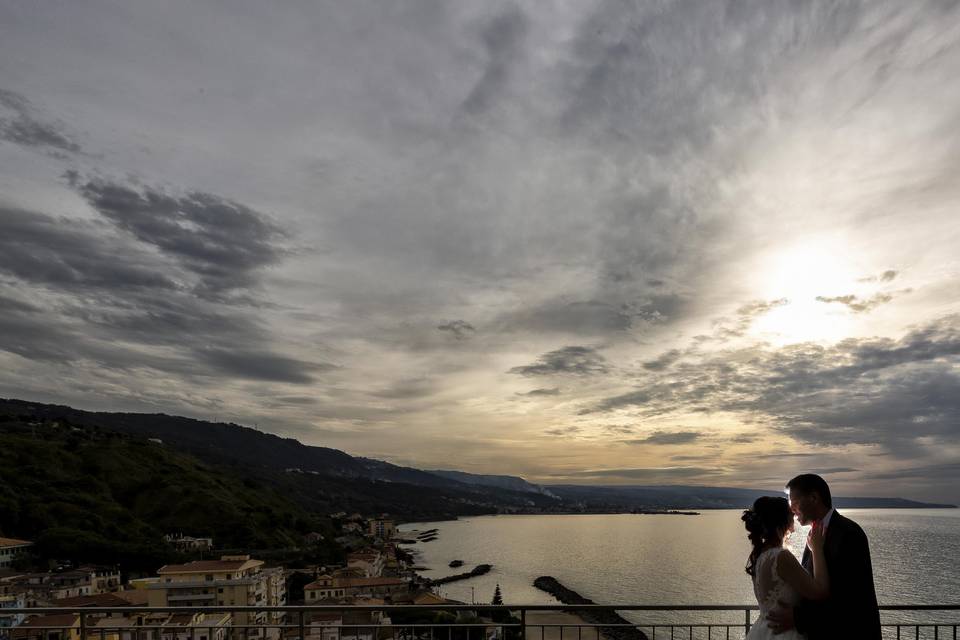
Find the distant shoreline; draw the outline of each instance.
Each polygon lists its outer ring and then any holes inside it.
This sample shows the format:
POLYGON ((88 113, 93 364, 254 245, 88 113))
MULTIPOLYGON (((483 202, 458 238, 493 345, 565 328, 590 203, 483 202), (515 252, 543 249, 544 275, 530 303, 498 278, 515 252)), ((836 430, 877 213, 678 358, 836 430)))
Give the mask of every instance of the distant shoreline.
MULTIPOLYGON (((607 515, 702 515, 702 512, 736 511, 748 508, 748 505, 735 507, 697 507, 697 511, 682 509, 652 510, 616 510, 536 512, 517 512, 464 515, 425 521, 409 521, 397 520, 398 525, 421 525, 445 522, 453 522, 467 519, 478 518, 513 516, 584 516, 607 515)), ((853 506, 840 504, 835 506, 840 510, 874 511, 885 510, 904 511, 945 510, 958 509, 960 506, 949 504, 892 505, 876 506, 853 506)), ((401 532, 406 536, 409 532, 401 532)))

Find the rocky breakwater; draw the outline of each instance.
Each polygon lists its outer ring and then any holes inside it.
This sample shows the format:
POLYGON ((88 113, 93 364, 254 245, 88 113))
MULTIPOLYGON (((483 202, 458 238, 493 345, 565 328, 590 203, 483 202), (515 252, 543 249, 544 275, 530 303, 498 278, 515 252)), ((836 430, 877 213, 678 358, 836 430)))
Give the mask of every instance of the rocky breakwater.
POLYGON ((486 574, 492 569, 492 565, 488 564, 482 564, 476 566, 472 571, 467 572, 435 579, 429 581, 431 585, 437 585, 467 579, 486 574))
MULTIPOLYGON (((568 611, 578 616, 588 623, 599 626, 599 631, 605 637, 611 640, 648 640, 648 636, 638 628, 630 626, 616 626, 606 627, 602 625, 628 625, 632 624, 613 610, 579 609, 571 607, 568 611)), ((540 576, 534 582, 535 587, 552 595, 563 604, 578 605, 591 605, 596 604, 591 600, 566 587, 552 576, 540 576)))

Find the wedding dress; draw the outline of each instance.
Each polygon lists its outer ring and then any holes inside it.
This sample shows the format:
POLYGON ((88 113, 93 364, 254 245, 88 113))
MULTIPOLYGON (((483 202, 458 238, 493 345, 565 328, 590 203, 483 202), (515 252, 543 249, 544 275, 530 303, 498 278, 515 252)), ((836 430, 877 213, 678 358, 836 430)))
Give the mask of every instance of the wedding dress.
POLYGON ((767 615, 771 610, 781 605, 777 603, 781 601, 788 606, 793 606, 800 602, 800 596, 793 588, 780 578, 777 571, 779 560, 782 554, 790 552, 782 548, 771 548, 761 553, 756 560, 753 581, 754 592, 760 608, 759 616, 747 635, 746 640, 805 640, 806 636, 792 629, 777 635, 767 626, 767 615))

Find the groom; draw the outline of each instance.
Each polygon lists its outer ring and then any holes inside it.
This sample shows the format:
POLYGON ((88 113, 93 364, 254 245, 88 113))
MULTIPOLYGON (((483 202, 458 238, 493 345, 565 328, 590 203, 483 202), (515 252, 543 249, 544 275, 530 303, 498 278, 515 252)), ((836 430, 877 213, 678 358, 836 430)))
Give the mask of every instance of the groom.
MULTIPOLYGON (((867 538, 860 526, 833 509, 830 490, 823 478, 814 474, 802 474, 787 482, 790 505, 801 525, 811 524, 825 530, 824 552, 829 575, 830 596, 822 601, 803 601, 795 607, 782 606, 768 613, 768 624, 775 634, 795 628, 810 640, 879 640, 882 636, 871 562, 867 538)), ((813 565, 810 550, 806 548, 802 561, 803 568, 812 573, 813 565)))

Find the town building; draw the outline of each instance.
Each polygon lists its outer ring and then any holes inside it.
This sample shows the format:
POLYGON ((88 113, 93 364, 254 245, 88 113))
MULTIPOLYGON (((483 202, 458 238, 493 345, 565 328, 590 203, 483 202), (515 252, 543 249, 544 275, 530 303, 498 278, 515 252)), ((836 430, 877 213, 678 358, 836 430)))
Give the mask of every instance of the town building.
POLYGON ((164 536, 165 541, 175 546, 178 550, 186 552, 211 550, 213 547, 213 538, 207 537, 197 537, 187 536, 180 534, 168 534, 164 536))
POLYGON ((347 568, 357 569, 363 572, 364 576, 369 577, 376 577, 382 575, 385 559, 379 551, 367 549, 367 550, 349 553, 347 556, 347 568))
POLYGON ((14 557, 34 544, 29 541, 11 538, 6 538, 0 537, 0 570, 11 568, 14 557))
POLYGON ((305 600, 307 604, 315 604, 320 601, 328 599, 340 599, 359 596, 382 596, 386 597, 409 592, 409 583, 405 580, 397 578, 372 577, 356 578, 339 578, 328 575, 322 575, 304 588, 305 594, 305 600))
POLYGON ((385 541, 391 539, 395 532, 395 525, 393 519, 371 519, 368 524, 370 535, 385 541))
POLYGON ((59 614, 57 615, 47 615, 30 617, 9 632, 12 640, 80 640, 80 616, 76 614, 59 614))
MULTIPOLYGON (((158 571, 159 581, 144 585, 148 592, 148 605, 157 607, 178 606, 282 606, 287 603, 282 568, 263 569, 264 562, 245 555, 233 556, 222 556, 220 560, 201 560, 178 565, 166 565, 158 571)), ((279 616, 261 612, 237 612, 233 618, 233 626, 279 624, 279 616)), ((250 637, 259 637, 260 629, 250 628, 250 637)))
POLYGON ((26 607, 24 596, 21 594, 9 594, 7 595, 0 595, 0 640, 8 640, 10 628, 19 625, 24 619, 24 615, 9 613, 4 610, 9 609, 17 609, 26 607))

